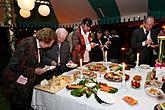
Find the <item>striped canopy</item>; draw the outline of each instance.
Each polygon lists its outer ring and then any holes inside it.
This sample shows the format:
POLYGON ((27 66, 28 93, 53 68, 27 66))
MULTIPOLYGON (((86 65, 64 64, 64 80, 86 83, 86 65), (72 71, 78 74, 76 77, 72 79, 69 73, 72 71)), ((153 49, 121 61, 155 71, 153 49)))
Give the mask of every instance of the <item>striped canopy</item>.
MULTIPOLYGON (((32 15, 28 18, 25 18, 27 19, 21 17, 18 12, 19 10, 18 6, 15 5, 16 15, 17 25, 21 27, 55 27, 59 26, 63 27, 67 26, 71 26, 71 27, 79 25, 83 18, 88 17, 92 19, 93 20, 93 24, 99 24, 97 23, 103 24, 107 24, 123 22, 135 21, 139 20, 143 20, 146 16, 150 15, 154 16, 158 19, 163 18, 164 20, 165 16, 165 9, 163 5, 165 4, 165 0, 39 0, 42 1, 48 1, 50 2, 50 6, 51 12, 49 16, 45 17, 39 15, 37 11, 39 4, 36 3, 35 8, 31 11, 32 15)), ((0 17, 0 22, 3 22, 2 17, 0 17)), ((0 15, 1 16, 3 16, 3 14, 0 15)))

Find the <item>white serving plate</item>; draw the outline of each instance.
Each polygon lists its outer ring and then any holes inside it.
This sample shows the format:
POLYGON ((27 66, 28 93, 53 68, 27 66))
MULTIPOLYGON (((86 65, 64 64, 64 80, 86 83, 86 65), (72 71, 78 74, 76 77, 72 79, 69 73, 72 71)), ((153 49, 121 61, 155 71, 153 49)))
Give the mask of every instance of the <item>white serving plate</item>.
POLYGON ((150 67, 150 66, 146 64, 142 64, 139 66, 143 69, 149 69, 150 67))
POLYGON ((54 69, 56 66, 50 66, 44 65, 46 66, 42 69, 48 70, 46 71, 54 69))
POLYGON ((145 93, 152 97, 158 97, 164 94, 162 90, 158 88, 154 87, 148 87, 145 89, 145 93), (150 90, 153 89, 159 91, 160 94, 158 94, 150 93, 149 90, 150 90))
POLYGON ((115 103, 115 100, 112 94, 102 91, 98 90, 97 92, 97 96, 103 101, 109 104, 111 104, 115 103))
POLYGON ((74 68, 78 66, 77 64, 73 63, 67 63, 66 66, 70 68, 74 68))

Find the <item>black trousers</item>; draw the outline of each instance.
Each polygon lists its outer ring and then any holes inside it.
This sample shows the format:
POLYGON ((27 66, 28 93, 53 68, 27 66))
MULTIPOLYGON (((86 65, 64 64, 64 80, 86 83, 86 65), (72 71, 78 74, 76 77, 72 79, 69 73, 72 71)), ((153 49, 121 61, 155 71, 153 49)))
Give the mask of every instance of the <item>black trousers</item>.
POLYGON ((18 104, 14 102, 10 102, 10 110, 32 110, 31 105, 31 101, 27 101, 29 102, 22 104, 18 104))

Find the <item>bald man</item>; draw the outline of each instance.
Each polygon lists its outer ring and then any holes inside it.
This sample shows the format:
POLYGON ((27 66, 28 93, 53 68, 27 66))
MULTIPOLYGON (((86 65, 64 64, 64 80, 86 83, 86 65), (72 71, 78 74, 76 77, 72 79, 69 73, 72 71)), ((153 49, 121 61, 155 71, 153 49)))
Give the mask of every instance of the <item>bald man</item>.
POLYGON ((134 51, 135 49, 135 52, 139 52, 140 54, 140 59, 139 63, 142 64, 147 64, 151 66, 154 66, 155 61, 153 52, 158 46, 157 38, 158 34, 159 33, 155 30, 151 28, 154 26, 155 21, 153 17, 151 16, 150 16, 145 19, 144 19, 143 23, 143 27, 138 29, 134 30, 131 37, 131 46, 134 51))

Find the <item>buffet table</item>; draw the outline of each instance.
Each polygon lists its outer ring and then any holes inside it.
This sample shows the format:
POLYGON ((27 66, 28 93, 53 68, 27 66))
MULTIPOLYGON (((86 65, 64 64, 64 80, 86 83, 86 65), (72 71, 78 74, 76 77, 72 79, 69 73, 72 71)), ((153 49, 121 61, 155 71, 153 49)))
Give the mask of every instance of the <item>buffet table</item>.
MULTIPOLYGON (((115 101, 113 104, 109 104, 103 103, 101 104, 97 102, 93 94, 92 95, 91 97, 87 98, 85 97, 87 96, 75 97, 70 94, 70 90, 64 88, 56 93, 54 94, 53 94, 35 89, 33 90, 33 94, 31 106, 35 109, 38 110, 153 110, 153 109, 156 104, 165 102, 165 98, 157 99, 159 98, 152 97, 145 93, 144 85, 147 73, 150 71, 151 71, 152 68, 146 69, 136 69, 132 68, 131 70, 125 70, 125 74, 126 73, 131 76, 130 77, 128 81, 126 81, 126 89, 121 89, 121 82, 112 82, 107 80, 103 78, 103 73, 100 79, 99 77, 98 79, 99 82, 107 83, 107 84, 115 87, 118 88, 118 92, 112 95, 114 96, 115 101), (131 81, 133 77, 136 74, 138 74, 142 76, 141 84, 140 88, 135 89, 131 87, 131 81), (122 98, 127 95, 135 98, 137 101, 138 99, 138 104, 134 105, 130 105, 125 102, 122 98)), ((77 69, 74 69, 64 74, 70 74, 77 69)))

